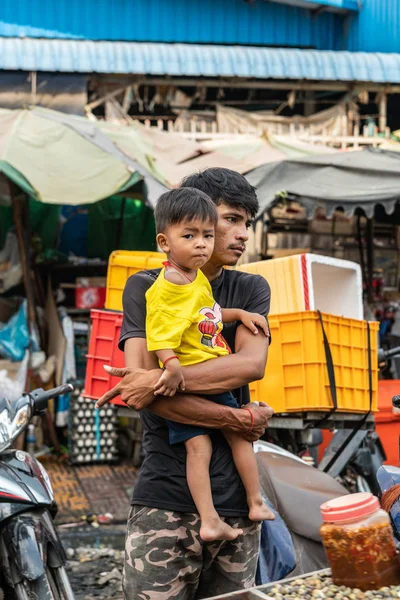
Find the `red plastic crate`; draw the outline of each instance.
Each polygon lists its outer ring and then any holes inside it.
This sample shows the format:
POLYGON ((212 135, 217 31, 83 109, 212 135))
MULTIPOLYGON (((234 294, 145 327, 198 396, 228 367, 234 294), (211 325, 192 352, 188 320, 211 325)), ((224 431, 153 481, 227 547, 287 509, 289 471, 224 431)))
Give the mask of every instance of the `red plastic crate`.
MULTIPOLYGON (((84 396, 94 400, 98 399, 120 381, 120 378, 111 376, 104 370, 103 365, 111 365, 115 367, 124 367, 124 354, 118 348, 118 344, 123 316, 121 312, 110 311, 106 310, 91 310, 91 332, 87 360, 84 396)), ((112 401, 112 403, 125 406, 119 396, 112 401)))

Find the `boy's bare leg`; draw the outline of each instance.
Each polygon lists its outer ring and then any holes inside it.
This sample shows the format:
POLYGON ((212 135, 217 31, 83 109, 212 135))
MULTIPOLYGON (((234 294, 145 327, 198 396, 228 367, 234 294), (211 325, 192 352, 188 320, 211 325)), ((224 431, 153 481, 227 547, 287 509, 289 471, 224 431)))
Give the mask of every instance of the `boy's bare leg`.
POLYGON ((253 450, 252 444, 236 433, 223 432, 231 448, 234 462, 243 484, 246 491, 247 501, 249 508, 249 519, 254 521, 271 520, 275 520, 275 515, 262 500, 257 463, 255 454, 253 450))
POLYGON ((209 471, 209 467, 212 453, 212 444, 208 435, 200 435, 185 441, 185 445, 187 454, 186 467, 186 474, 188 486, 201 519, 200 535, 203 541, 226 540, 233 540, 243 534, 243 530, 233 528, 221 520, 213 504, 209 471))

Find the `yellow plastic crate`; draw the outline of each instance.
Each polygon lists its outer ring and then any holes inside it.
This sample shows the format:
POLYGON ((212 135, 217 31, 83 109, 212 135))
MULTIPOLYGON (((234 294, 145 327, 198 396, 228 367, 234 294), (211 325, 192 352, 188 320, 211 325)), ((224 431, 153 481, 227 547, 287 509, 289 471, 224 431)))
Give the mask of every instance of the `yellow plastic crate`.
MULTIPOLYGON (((308 411, 330 411, 333 407, 328 375, 321 324, 316 310, 286 314, 274 315, 269 317, 272 339, 265 377, 261 380, 250 385, 251 401, 265 401, 273 407, 276 413, 286 413, 308 411)), ((368 360, 367 325, 365 321, 334 316, 322 313, 324 327, 329 342, 334 366, 337 392, 338 412, 368 412, 370 403, 369 391, 368 360)), ((377 337, 379 324, 371 321, 370 326, 373 401, 372 410, 377 411, 378 364, 377 355, 377 337)))
POLYGON ((362 284, 362 276, 360 266, 355 262, 309 253, 239 265, 236 269, 249 273, 261 275, 267 280, 271 288, 271 303, 270 310, 271 314, 283 314, 308 310, 320 310, 328 314, 332 314, 355 319, 363 319, 362 284), (335 293, 330 293, 333 288, 335 293))
POLYGON ((162 262, 166 260, 166 254, 158 252, 130 251, 115 250, 110 256, 108 265, 106 297, 105 308, 111 310, 122 311, 122 295, 125 284, 128 278, 132 275, 143 270, 159 268, 162 266, 162 262))
POLYGON ((271 288, 271 305, 270 310, 272 314, 277 314, 301 311, 306 309, 304 300, 303 283, 300 256, 289 256, 285 259, 275 259, 242 264, 236 267, 237 270, 243 271, 248 273, 260 275, 267 280, 271 288))

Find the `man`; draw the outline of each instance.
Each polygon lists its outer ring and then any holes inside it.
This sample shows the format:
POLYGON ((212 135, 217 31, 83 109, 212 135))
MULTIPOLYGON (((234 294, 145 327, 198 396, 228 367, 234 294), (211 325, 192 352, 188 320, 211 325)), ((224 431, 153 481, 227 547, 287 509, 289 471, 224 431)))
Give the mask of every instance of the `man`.
MULTIPOLYGON (((108 369, 115 375, 123 377, 122 381, 99 400, 96 406, 100 406, 119 394, 129 407, 140 410, 144 429, 143 442, 145 457, 134 492, 127 530, 124 577, 125 600, 193 600, 246 588, 254 584, 259 544, 259 524, 247 520, 248 509, 243 486, 234 466, 230 449, 219 429, 240 432, 249 440, 256 440, 264 431, 273 412, 267 405, 251 405, 242 410, 221 406, 201 398, 201 394, 215 394, 233 390, 241 406, 249 402, 248 383, 263 377, 267 358, 269 339, 263 335, 256 336, 238 322, 224 327, 224 335, 234 354, 184 368, 185 392, 170 398, 154 398, 153 388, 160 376, 156 358, 147 351, 145 335, 145 294, 158 275, 159 270, 136 273, 127 282, 123 296, 124 317, 119 345, 125 355, 126 369, 108 369), (227 541, 203 543, 199 534, 200 522, 186 483, 184 446, 169 444, 167 427, 164 419, 210 427, 213 446, 210 473, 214 504, 219 514, 230 526, 243 529, 245 534, 232 543, 227 541)), ((270 288, 262 277, 222 268, 235 265, 244 251, 252 219, 258 211, 258 202, 254 188, 241 175, 228 169, 214 168, 188 177, 181 185, 201 189, 216 203, 218 214, 214 251, 210 260, 202 269, 211 284, 215 300, 224 308, 233 307, 267 315, 270 303, 270 288)))

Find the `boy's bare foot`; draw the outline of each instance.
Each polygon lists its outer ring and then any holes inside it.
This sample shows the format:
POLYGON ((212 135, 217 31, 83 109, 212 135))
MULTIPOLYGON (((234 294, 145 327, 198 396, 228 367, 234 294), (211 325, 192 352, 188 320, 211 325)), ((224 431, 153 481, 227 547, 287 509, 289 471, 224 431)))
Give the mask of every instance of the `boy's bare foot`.
POLYGON ((200 536, 203 541, 207 542, 219 540, 227 540, 231 541, 234 540, 241 535, 243 535, 243 530, 239 529, 233 528, 219 518, 203 524, 200 529, 200 536))
POLYGON ((249 513, 249 519, 253 521, 275 520, 275 516, 273 512, 268 508, 268 506, 261 501, 261 503, 253 504, 250 506, 249 513))

